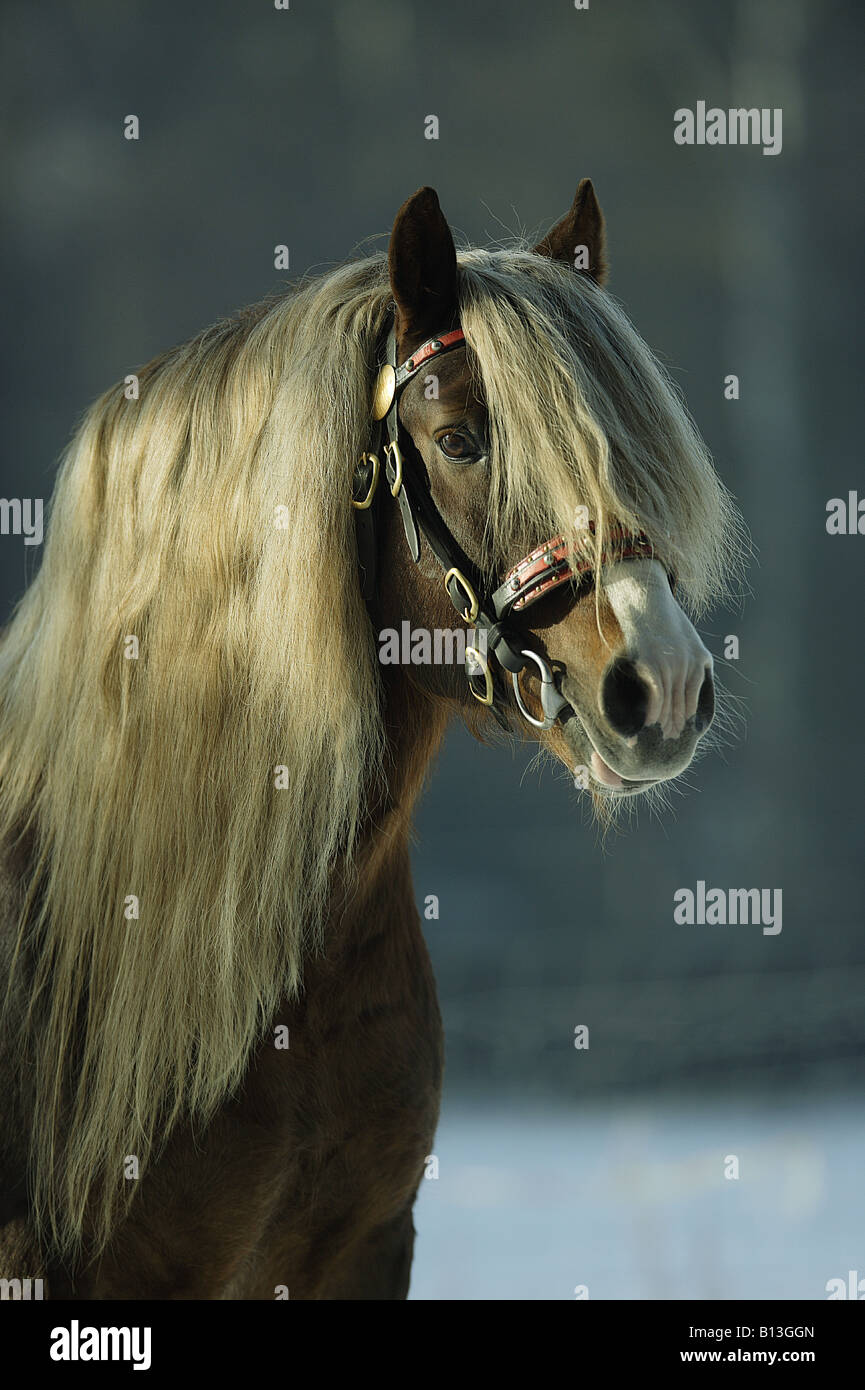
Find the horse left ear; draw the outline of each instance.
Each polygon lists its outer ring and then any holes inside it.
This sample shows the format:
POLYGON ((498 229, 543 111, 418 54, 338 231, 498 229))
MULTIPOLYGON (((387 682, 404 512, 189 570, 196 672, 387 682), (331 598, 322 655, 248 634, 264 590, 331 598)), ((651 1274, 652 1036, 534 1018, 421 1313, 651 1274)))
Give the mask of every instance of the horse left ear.
POLYGON ((570 211, 562 217, 534 249, 535 253, 566 263, 585 273, 600 285, 605 283, 609 271, 605 251, 605 234, 604 219, 591 180, 586 178, 580 182, 570 211))
POLYGON ((444 332, 455 324, 457 316, 457 262, 452 234, 441 210, 436 191, 425 186, 411 196, 397 213, 389 245, 389 276, 396 307, 396 332, 401 345, 411 351, 432 334, 444 332))

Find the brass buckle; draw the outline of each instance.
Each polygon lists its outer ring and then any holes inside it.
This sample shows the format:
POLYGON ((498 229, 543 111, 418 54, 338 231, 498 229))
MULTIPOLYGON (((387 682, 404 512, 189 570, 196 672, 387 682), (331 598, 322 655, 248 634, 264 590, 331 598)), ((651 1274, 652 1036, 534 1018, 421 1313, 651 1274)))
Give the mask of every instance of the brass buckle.
POLYGON ((396 476, 394 481, 390 486, 391 495, 397 499, 402 486, 403 476, 403 458, 397 442, 393 441, 386 444, 384 450, 386 455, 391 453, 394 461, 396 476))
POLYGON ((491 706, 493 702, 493 680, 486 657, 474 646, 467 645, 465 649, 465 656, 470 692, 479 703, 486 706, 491 706), (473 665, 477 667, 484 678, 485 684, 485 690, 483 695, 479 694, 472 684, 473 675, 478 672, 468 672, 468 667, 470 660, 473 665))
POLYGON ((462 615, 465 622, 474 622, 479 612, 479 602, 471 585, 458 568, 452 567, 447 572, 444 579, 445 590, 449 593, 448 585, 451 578, 455 578, 462 589, 469 603, 469 608, 462 615))
POLYGON ((360 460, 360 464, 371 463, 373 471, 367 495, 361 502, 351 498, 351 506, 358 510, 366 510, 371 506, 378 483, 380 471, 380 462, 377 455, 370 453, 362 453, 360 460))

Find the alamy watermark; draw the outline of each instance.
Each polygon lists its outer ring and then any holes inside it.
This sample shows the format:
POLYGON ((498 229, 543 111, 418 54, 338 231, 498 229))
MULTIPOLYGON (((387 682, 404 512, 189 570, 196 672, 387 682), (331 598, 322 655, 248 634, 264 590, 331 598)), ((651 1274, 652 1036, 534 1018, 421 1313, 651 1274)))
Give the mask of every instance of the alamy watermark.
POLYGON ((60 1325, 51 1330, 50 1358, 55 1361, 118 1361, 131 1362, 133 1370, 148 1370, 151 1365, 151 1343, 152 1331, 150 1327, 110 1326, 83 1326, 74 1318, 68 1327, 60 1325))
POLYGON ((846 499, 840 498, 830 499, 826 505, 826 532, 831 535, 865 535, 865 496, 860 500, 858 491, 850 490, 846 499))
POLYGON ((379 662, 383 665, 464 665, 466 661, 466 649, 471 648, 485 658, 487 647, 487 632, 483 629, 436 629, 413 628, 408 620, 403 620, 399 630, 387 627, 379 632, 379 662))
POLYGON ((829 1301, 846 1300, 865 1301, 865 1278, 860 1278, 858 1271, 849 1270, 845 1278, 837 1277, 829 1279, 825 1285, 825 1290, 829 1301))
POLYGON ((779 155, 782 149, 782 108, 733 108, 726 110, 714 107, 708 108, 706 102, 701 100, 696 103, 696 109, 680 108, 674 112, 674 142, 681 145, 762 145, 763 155, 779 155))
POLYGON ((44 1281, 40 1278, 0 1278, 0 1301, 40 1301, 44 1299, 44 1281))
POLYGON ((673 919, 678 924, 717 925, 762 924, 764 935, 778 935, 782 929, 782 889, 729 889, 711 888, 707 891, 705 881, 699 880, 695 892, 687 888, 676 889, 673 896, 675 905, 673 919))
POLYGON ((8 499, 0 498, 0 535, 24 535, 24 545, 41 545, 43 538, 43 498, 8 499))

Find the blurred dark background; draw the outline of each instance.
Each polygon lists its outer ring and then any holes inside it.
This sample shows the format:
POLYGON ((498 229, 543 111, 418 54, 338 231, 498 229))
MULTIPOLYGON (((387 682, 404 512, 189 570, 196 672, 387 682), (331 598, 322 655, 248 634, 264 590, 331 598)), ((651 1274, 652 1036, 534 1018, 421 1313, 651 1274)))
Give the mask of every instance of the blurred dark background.
MULTIPOLYGON (((710 615, 700 628, 716 659, 733 633, 741 654, 720 671, 742 720, 738 734, 692 769, 668 812, 639 819, 602 843, 566 774, 530 769, 531 751, 486 750, 454 728, 418 817, 415 874, 419 904, 435 893, 441 916, 424 924, 438 978, 449 1047, 440 1180, 423 1185, 415 1290, 428 1297, 567 1297, 586 1274, 561 1249, 561 1277, 551 1275, 567 1210, 576 1248, 607 1252, 593 1274, 598 1296, 668 1297, 776 1293, 821 1298, 824 1280, 865 1264, 861 1203, 837 1206, 845 1182, 828 1176, 842 1151, 861 1166, 865 1141, 858 1119, 865 1050, 865 947, 862 898, 862 536, 827 536, 826 501, 865 486, 861 457, 862 336, 861 19, 858 0, 623 0, 578 10, 564 0, 403 3, 393 0, 230 4, 92 0, 33 4, 2 0, 3 496, 49 498, 57 458, 87 402, 154 354, 294 277, 384 243, 397 206, 419 185, 433 184, 458 237, 475 244, 544 231, 568 207, 579 177, 592 176, 607 218, 613 292, 677 379, 750 528, 755 554, 742 604, 710 615), (791 1202, 727 1260, 711 1236, 732 1220, 713 1156, 748 1147, 760 1150, 769 1192, 792 1161, 791 1202), (706 105, 783 108, 783 151, 773 158, 756 147, 680 147, 673 142, 673 111, 706 105), (783 932, 765 937, 759 926, 689 927, 673 923, 673 892, 703 879, 708 886, 783 889, 783 932), (626 1180, 594 1234, 587 1213, 605 1200, 579 1179, 592 1143, 601 1172, 614 1152, 659 1177, 650 1195, 626 1180), (642 1235, 639 1256, 615 1235, 624 1201, 642 1235), (683 1193, 682 1153, 693 1154, 687 1184, 706 1201, 691 1213, 683 1193), (565 1133, 560 1182, 543 1167, 565 1133), (684 1223, 674 1251, 657 1238, 673 1219, 684 1223), (289 275, 272 268, 277 243, 290 247, 289 275), (126 115, 140 117, 140 140, 122 138, 126 115), (590 1026, 589 1051, 574 1050, 576 1025, 590 1026), (740 377, 740 400, 723 398, 728 373, 740 377), (423 138, 426 115, 439 116, 439 141, 423 138), (530 1218, 531 1203, 552 1192, 543 1217, 530 1218)), ((0 537, 0 580, 6 615, 38 563, 38 548, 0 537)), ((736 1208, 743 1234, 767 1205, 752 1188, 753 1209, 736 1208)))

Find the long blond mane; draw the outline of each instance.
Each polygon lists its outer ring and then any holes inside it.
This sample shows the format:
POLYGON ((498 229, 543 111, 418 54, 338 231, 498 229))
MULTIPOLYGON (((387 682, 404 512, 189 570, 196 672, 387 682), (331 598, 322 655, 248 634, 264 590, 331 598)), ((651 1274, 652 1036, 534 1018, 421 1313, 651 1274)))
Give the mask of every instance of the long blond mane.
MULTIPOLYGON (((320 940, 335 862, 351 863, 371 788, 383 774, 383 737, 374 642, 358 587, 349 488, 354 462, 367 443, 370 385, 391 294, 383 255, 329 273, 162 356, 141 371, 138 401, 113 387, 89 411, 59 472, 42 567, 0 644, 0 836, 32 844, 32 878, 19 933, 18 958, 30 962, 32 1007, 21 1038, 35 1065, 31 1176, 35 1220, 55 1249, 74 1256, 87 1229, 94 1250, 106 1242, 134 1185, 123 1182, 123 1157, 151 1158, 182 1114, 205 1122, 242 1079, 250 1054, 284 996, 298 991, 304 957, 320 940)), ((614 300, 582 278, 519 249, 461 254, 461 320, 492 416, 492 489, 484 561, 491 567, 513 538, 572 530, 575 506, 585 503, 603 525, 614 516, 647 531, 697 606, 716 594, 735 549, 736 516, 673 388, 614 300)))

